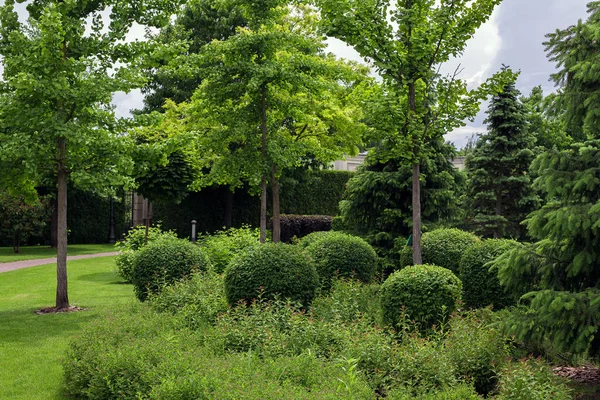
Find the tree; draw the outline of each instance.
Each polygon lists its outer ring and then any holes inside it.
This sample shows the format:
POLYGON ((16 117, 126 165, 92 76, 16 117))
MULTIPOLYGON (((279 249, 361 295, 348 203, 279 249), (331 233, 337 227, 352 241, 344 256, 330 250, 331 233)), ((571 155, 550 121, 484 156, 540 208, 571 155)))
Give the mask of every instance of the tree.
POLYGON ((533 149, 536 138, 528 131, 525 108, 519 99, 520 92, 516 89, 514 81, 504 86, 504 90, 492 98, 487 114, 488 133, 480 137, 473 152, 466 158, 466 169, 468 180, 466 197, 470 222, 478 234, 486 237, 503 238, 507 237, 516 238, 522 237, 524 233, 521 224, 528 214, 539 206, 538 198, 533 192, 531 179, 528 171, 534 156, 533 149))
POLYGON ((314 13, 308 7, 292 7, 284 0, 236 1, 248 26, 238 27, 237 34, 221 41, 214 41, 202 50, 198 62, 202 67, 201 83, 189 104, 181 104, 178 109, 187 124, 183 129, 196 132, 203 152, 205 165, 209 172, 197 182, 199 187, 225 183, 233 188, 248 184, 259 191, 261 196, 261 242, 266 240, 267 183, 271 182, 273 205, 273 242, 279 241, 279 179, 283 170, 300 164, 306 154, 310 154, 320 161, 331 161, 345 153, 355 153, 360 142, 360 109, 352 99, 352 86, 356 81, 365 79, 364 68, 338 61, 331 55, 325 54, 324 38, 314 32, 314 13))
POLYGON ((550 342, 559 351, 582 354, 587 351, 600 356, 600 222, 600 127, 598 119, 600 112, 599 92, 600 84, 599 45, 596 39, 600 28, 600 1, 588 4, 589 20, 548 35, 547 51, 550 59, 558 62, 559 72, 552 77, 560 88, 555 101, 565 107, 563 122, 575 140, 580 140, 563 150, 551 149, 537 157, 532 166, 533 172, 539 174, 534 185, 545 194, 547 203, 527 219, 528 234, 538 242, 524 245, 505 255, 496 262, 501 283, 517 294, 526 294, 521 298, 522 308, 507 324, 511 332, 520 338, 538 343, 550 342))
POLYGON ((1 85, 0 124, 0 158, 3 184, 30 193, 43 176, 57 176, 57 199, 58 243, 56 309, 69 309, 66 261, 67 239, 67 180, 71 180, 80 186, 106 192, 129 181, 123 174, 131 170, 131 162, 127 155, 127 142, 123 136, 124 126, 116 120, 110 103, 114 92, 131 90, 144 84, 140 66, 133 63, 140 54, 153 50, 144 42, 125 43, 124 39, 133 22, 154 26, 165 23, 176 4, 163 0, 125 2, 110 0, 57 1, 37 0, 27 6, 29 17, 26 24, 20 23, 14 7, 14 0, 6 0, 0 10, 0 51, 4 64, 4 80, 1 85), (105 27, 102 16, 103 11, 110 13, 110 23, 105 27))
POLYGON ((459 69, 451 76, 443 77, 438 73, 440 65, 463 52, 468 39, 472 37, 477 28, 488 19, 494 8, 502 0, 443 0, 399 0, 395 2, 372 0, 317 0, 323 16, 323 28, 327 35, 343 40, 374 65, 384 81, 385 89, 383 93, 386 99, 381 105, 386 111, 389 126, 383 132, 388 145, 395 149, 397 155, 405 157, 412 166, 413 242, 413 258, 416 265, 422 262, 420 241, 421 233, 421 210, 420 161, 430 148, 430 139, 440 136, 464 124, 463 120, 475 117, 481 100, 494 89, 500 89, 503 80, 499 76, 474 90, 468 90, 465 82, 457 78, 459 69))
POLYGON ((568 147, 572 140, 567 134, 560 115, 553 110, 553 105, 556 95, 552 94, 545 97, 541 86, 535 86, 528 97, 521 97, 521 101, 525 107, 527 124, 529 132, 535 137, 537 147, 539 151, 556 148, 561 149, 568 147))
POLYGON ((0 237, 11 237, 14 252, 19 253, 21 243, 27 241, 30 237, 40 233, 45 226, 49 217, 48 198, 37 198, 32 201, 26 202, 23 196, 13 196, 6 192, 0 192, 0 237))

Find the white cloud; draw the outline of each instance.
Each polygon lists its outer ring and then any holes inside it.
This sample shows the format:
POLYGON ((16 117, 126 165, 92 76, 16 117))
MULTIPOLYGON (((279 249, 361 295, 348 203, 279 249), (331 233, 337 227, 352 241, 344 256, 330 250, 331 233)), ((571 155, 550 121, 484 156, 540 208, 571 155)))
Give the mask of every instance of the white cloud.
POLYGON ((463 148, 466 144, 469 139, 472 135, 481 135, 487 132, 486 128, 482 126, 467 125, 463 127, 459 128, 448 134, 444 135, 444 139, 449 142, 453 143, 457 149, 463 148))

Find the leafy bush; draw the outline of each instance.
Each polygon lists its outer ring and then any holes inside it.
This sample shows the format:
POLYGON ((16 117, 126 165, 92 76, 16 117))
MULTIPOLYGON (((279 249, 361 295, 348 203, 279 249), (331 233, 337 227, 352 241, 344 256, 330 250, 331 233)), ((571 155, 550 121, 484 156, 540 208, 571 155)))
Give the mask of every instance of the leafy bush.
POLYGON ((23 196, 13 196, 6 192, 0 192, 0 226, 0 242, 6 241, 10 241, 15 253, 19 253, 21 244, 40 232, 46 225, 50 217, 49 200, 47 197, 35 198, 34 201, 27 202, 23 196))
POLYGON ((313 232, 324 231, 329 231, 332 227, 332 218, 334 217, 323 215, 281 215, 280 221, 281 227, 281 241, 290 243, 294 237, 299 238, 303 237, 313 232))
POLYGON ((480 241, 478 237, 471 233, 452 228, 453 229, 440 229, 425 233, 422 237, 422 253, 423 263, 435 265, 448 269, 457 274, 459 273, 459 267, 461 258, 466 250, 476 243, 480 241))
POLYGON ((441 267, 430 265, 419 265, 405 268, 390 275, 386 281, 381 285, 380 298, 384 322, 396 327, 402 322, 404 312, 410 320, 414 320, 422 330, 428 330, 434 325, 438 325, 446 319, 456 308, 461 295, 462 285, 459 279, 449 270, 441 267))
POLYGON ((358 237, 341 233, 322 236, 306 247, 306 251, 315 262, 321 283, 324 288, 330 288, 333 277, 355 278, 363 282, 370 282, 375 274, 377 266, 377 255, 371 246, 365 241, 358 237))
POLYGON ((203 236, 199 238, 200 245, 209 258, 216 272, 222 273, 235 255, 241 252, 250 246, 258 245, 260 243, 259 238, 259 230, 251 228, 248 225, 241 228, 233 228, 226 230, 216 232, 215 234, 203 236))
POLYGON ((182 321, 184 326, 194 329, 215 323, 218 316, 227 311, 227 305, 222 276, 210 268, 205 272, 194 274, 189 279, 177 282, 161 289, 158 294, 150 294, 148 301, 151 308, 159 312, 169 312, 182 321))
POLYGON ((226 269, 224 276, 225 293, 229 304, 233 305, 242 300, 249 303, 260 295, 266 299, 273 299, 276 295, 302 303, 305 307, 309 305, 314 297, 319 283, 318 276, 313 263, 299 248, 290 245, 266 243, 262 245, 248 248, 242 253, 234 258, 226 269))
POLYGON ((380 325, 381 321, 381 312, 378 300, 379 284, 363 284, 354 280, 348 280, 342 279, 334 281, 331 292, 326 295, 321 295, 314 300, 311 306, 311 316, 328 321, 338 321, 342 323, 351 323, 359 319, 364 319, 375 325, 380 325))
MULTIPOLYGON (((133 227, 124 238, 124 240, 116 243, 115 248, 120 252, 116 258, 117 273, 127 282, 132 282, 133 276, 133 268, 136 252, 146 245, 146 230, 145 226, 138 225, 140 226, 133 227)), ((160 238, 165 237, 176 238, 176 234, 171 231, 163 232, 159 224, 148 228, 148 244, 160 238)))
POLYGON ((463 300, 466 306, 476 308, 492 306, 496 309, 500 309, 508 306, 514 304, 514 299, 500 286, 496 268, 490 268, 488 264, 496 259, 500 255, 514 247, 518 243, 514 241, 497 239, 487 239, 483 241, 475 244, 464 252, 460 262, 460 278, 463 284, 463 300))
POLYGON ((472 386, 465 384, 458 384, 458 385, 439 390, 422 393, 416 396, 412 392, 405 389, 394 390, 388 393, 387 399, 392 400, 480 400, 481 398, 475 391, 472 386))
POLYGON ((309 234, 299 239, 297 245, 304 249, 314 242, 326 237, 340 234, 342 232, 332 231, 317 231, 309 234))
POLYGON ((451 318, 449 324, 450 328, 444 340, 445 350, 455 368, 457 375, 461 380, 471 382, 474 386, 477 392, 483 395, 488 395, 495 387, 498 380, 498 371, 505 363, 510 354, 510 347, 506 336, 502 334, 497 327, 499 318, 487 308, 470 312, 451 318))
POLYGON ((544 400, 548 399, 557 400, 564 400, 572 398, 571 391, 561 378, 554 375, 549 367, 538 360, 528 359, 515 363, 511 363, 500 372, 499 391, 494 398, 498 400, 519 400, 523 399, 534 400, 544 400))
POLYGON ((161 287, 188 276, 195 272, 206 270, 209 264, 208 258, 199 247, 186 240, 167 237, 162 237, 140 249, 134 259, 133 278, 134 290, 139 300, 144 301, 150 293, 157 293, 161 287))

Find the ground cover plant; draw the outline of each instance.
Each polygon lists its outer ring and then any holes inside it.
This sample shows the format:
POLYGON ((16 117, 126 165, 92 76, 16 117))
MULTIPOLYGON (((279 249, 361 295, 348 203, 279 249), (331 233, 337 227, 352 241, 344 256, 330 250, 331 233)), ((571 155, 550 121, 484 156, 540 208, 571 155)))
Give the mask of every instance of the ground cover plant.
POLYGON ((71 336, 78 332, 91 321, 97 319, 108 309, 128 308, 130 304, 135 303, 132 287, 123 283, 114 271, 114 257, 69 261, 69 283, 75 305, 88 309, 81 312, 46 315, 36 315, 34 311, 52 304, 54 297, 54 284, 56 266, 52 264, 13 271, 0 274, 0 357, 0 399, 38 399, 42 400, 62 398, 59 389, 62 376, 60 361, 64 354, 71 336))
MULTIPOLYGON (((50 258, 54 258, 57 254, 57 250, 49 247, 50 246, 22 246, 20 249, 20 253, 16 254, 11 247, 0 247, 0 263, 14 262, 18 261, 50 258)), ((114 250, 114 246, 110 244, 79 244, 75 245, 69 245, 67 251, 68 256, 95 254, 115 251, 114 250)))

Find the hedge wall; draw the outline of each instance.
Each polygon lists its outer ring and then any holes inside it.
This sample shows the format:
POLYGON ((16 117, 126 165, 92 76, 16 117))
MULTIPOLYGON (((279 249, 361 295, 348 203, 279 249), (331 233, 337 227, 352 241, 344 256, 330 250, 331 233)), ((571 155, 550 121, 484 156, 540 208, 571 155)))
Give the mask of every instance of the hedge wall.
MULTIPOLYGON (((317 215, 325 215, 334 216, 338 214, 338 204, 342 197, 346 183, 354 173, 346 171, 318 170, 285 176, 281 180, 280 201, 282 214, 317 215)), ((153 203, 153 222, 161 222, 163 228, 175 230, 180 237, 191 237, 191 220, 197 220, 197 232, 213 232, 225 226, 225 213, 228 187, 216 187, 205 189, 197 193, 191 193, 178 205, 153 203)), ((260 200, 258 196, 250 196, 247 189, 239 189, 233 194, 232 219, 232 227, 240 227, 245 224, 259 226, 260 200)), ((269 193, 268 207, 271 208, 271 194, 269 193)))

